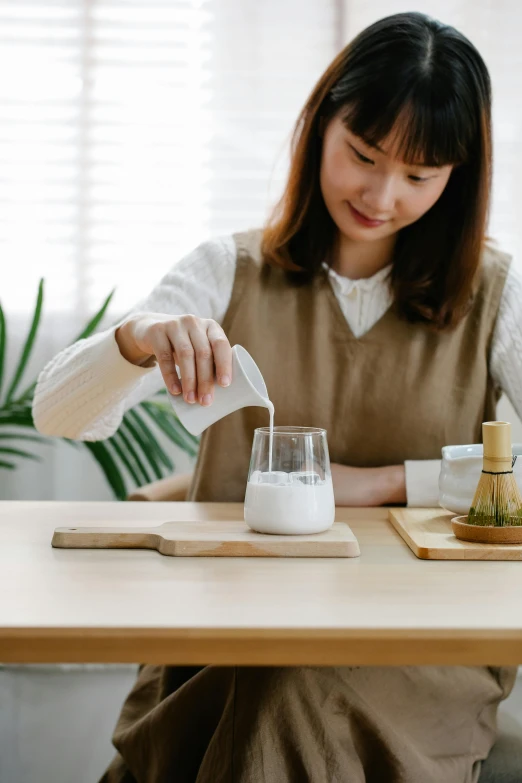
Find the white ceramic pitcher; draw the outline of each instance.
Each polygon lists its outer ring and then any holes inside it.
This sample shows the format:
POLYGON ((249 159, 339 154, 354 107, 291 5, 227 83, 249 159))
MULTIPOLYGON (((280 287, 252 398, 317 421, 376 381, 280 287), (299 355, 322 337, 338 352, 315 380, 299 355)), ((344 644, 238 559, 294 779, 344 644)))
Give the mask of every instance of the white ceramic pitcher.
POLYGON ((268 407, 268 392, 262 374, 250 354, 240 344, 232 347, 232 378, 231 383, 228 387, 214 386, 214 400, 210 406, 202 406, 197 402, 191 404, 186 402, 181 395, 173 395, 167 392, 171 403, 176 414, 181 422, 188 431, 195 436, 199 435, 212 424, 227 415, 244 407, 253 406, 268 407))

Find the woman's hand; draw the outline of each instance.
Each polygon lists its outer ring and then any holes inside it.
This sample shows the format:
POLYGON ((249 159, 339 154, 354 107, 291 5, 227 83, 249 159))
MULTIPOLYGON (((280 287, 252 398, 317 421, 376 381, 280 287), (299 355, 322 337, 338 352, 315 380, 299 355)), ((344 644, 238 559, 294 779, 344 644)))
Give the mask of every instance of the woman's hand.
POLYGON ((232 349, 223 329, 216 321, 189 315, 174 316, 157 313, 144 313, 133 316, 116 330, 116 340, 123 356, 132 363, 143 366, 153 359, 157 360, 167 389, 174 395, 183 394, 184 399, 190 403, 198 402, 205 406, 212 404, 215 376, 220 386, 227 387, 232 380, 232 349), (180 369, 181 380, 176 371, 176 363, 180 369))
POLYGON ((405 465, 398 465, 370 468, 357 468, 333 463, 331 466, 335 500, 337 506, 376 506, 406 502, 405 465))

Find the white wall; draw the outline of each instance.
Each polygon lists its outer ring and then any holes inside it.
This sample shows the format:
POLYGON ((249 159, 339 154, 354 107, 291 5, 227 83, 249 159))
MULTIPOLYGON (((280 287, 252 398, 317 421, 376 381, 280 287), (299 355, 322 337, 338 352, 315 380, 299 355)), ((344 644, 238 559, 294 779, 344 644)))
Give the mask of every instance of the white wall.
POLYGON ((111 737, 121 705, 135 679, 137 666, 24 666, 0 667, 0 782, 5 783, 93 783, 98 780, 114 754, 111 737))

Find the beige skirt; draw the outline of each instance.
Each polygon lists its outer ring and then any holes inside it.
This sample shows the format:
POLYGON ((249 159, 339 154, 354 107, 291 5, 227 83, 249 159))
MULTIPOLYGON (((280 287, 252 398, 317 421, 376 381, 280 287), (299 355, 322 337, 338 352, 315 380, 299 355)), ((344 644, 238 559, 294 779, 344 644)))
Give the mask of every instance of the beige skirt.
POLYGON ((123 707, 112 739, 118 753, 99 783, 335 783, 477 783, 480 772, 480 760, 486 758, 496 738, 497 704, 508 696, 514 684, 517 667, 165 667, 142 665, 139 676, 123 707))

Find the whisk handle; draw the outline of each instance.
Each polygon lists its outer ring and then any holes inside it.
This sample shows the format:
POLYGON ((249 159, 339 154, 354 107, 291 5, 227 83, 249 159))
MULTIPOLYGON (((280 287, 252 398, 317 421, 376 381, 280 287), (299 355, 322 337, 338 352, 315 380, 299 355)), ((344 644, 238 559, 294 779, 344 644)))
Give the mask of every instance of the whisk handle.
POLYGON ((484 449, 483 462, 483 470, 488 472, 499 473, 510 472, 512 468, 511 426, 509 422, 496 421, 482 423, 482 429, 484 449))

